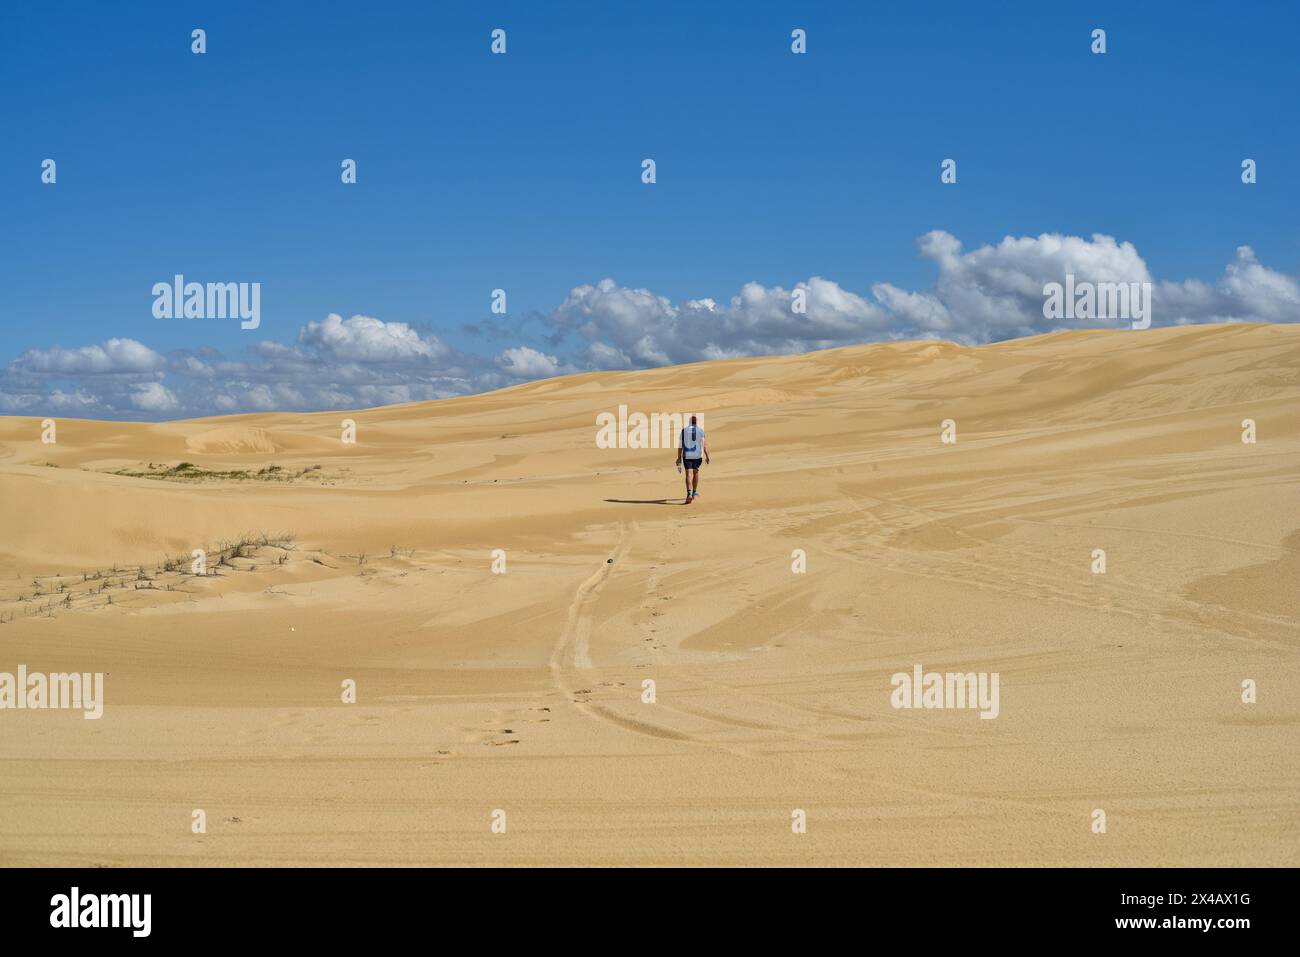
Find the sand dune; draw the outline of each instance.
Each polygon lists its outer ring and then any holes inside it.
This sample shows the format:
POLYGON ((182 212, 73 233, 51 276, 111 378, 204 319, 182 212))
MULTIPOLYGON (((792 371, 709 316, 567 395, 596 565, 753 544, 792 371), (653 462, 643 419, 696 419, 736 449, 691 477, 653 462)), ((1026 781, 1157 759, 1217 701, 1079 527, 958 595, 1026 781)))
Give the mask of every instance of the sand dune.
POLYGON ((58 420, 56 444, 42 444, 40 419, 0 418, 0 670, 106 672, 104 718, 31 710, 0 712, 0 864, 547 864, 1294 865, 1300 862, 1300 497, 1300 326, 1222 325, 1125 332, 1069 332, 978 348, 917 341, 544 381, 488 395, 355 412, 251 415, 157 424, 58 420), (646 413, 701 412, 715 460, 704 472, 700 503, 683 507, 671 449, 598 449, 595 416, 622 406, 646 413), (924 669, 999 674, 1000 711, 894 709, 891 675, 924 669), (204 549, 212 575, 190 575, 193 549, 204 549), (191 833, 191 810, 206 811, 207 833, 191 833), (507 833, 491 832, 493 809, 507 812, 507 833), (357 703, 340 702, 343 680, 356 681, 357 703), (807 834, 791 833, 794 810, 807 812, 807 834), (1257 682, 1258 703, 1242 703, 1244 680, 1257 682), (941 422, 952 419, 958 442, 940 442, 941 422), (1242 443, 1243 419, 1254 420, 1258 441, 1242 443), (1093 574, 1094 549, 1106 551, 1106 574, 1093 574), (1092 833, 1094 810, 1106 812, 1106 834, 1092 833), (342 442, 343 419, 355 421, 356 443, 342 442), (806 553, 807 573, 792 572, 794 551, 806 553))
POLYGON ((253 427, 233 427, 229 428, 216 428, 186 438, 186 446, 188 450, 201 454, 238 453, 272 453, 280 450, 271 434, 264 429, 253 427))

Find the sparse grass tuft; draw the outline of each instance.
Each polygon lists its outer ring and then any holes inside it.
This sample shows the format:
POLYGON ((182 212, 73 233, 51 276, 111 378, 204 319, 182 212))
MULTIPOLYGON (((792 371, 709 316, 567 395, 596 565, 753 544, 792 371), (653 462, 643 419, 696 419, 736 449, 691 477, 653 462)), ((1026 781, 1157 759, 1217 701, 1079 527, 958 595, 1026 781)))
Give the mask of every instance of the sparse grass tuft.
MULTIPOLYGON (((193 595, 184 585, 191 576, 191 554, 171 555, 164 554, 155 565, 114 563, 109 567, 79 572, 83 588, 76 588, 78 572, 52 574, 31 578, 31 590, 24 588, 11 598, 0 600, 0 624, 14 620, 16 609, 21 608, 25 617, 54 617, 55 612, 74 611, 86 606, 92 609, 114 604, 108 589, 170 591, 193 595)), ((266 565, 285 566, 297 547, 294 534, 287 532, 244 532, 238 539, 220 541, 214 551, 210 551, 206 575, 219 576, 218 567, 223 565, 233 570, 255 572, 266 565), (241 559, 248 564, 234 565, 236 559, 241 559)))
POLYGON ((256 470, 244 469, 207 469, 190 462, 181 462, 173 466, 150 462, 144 467, 116 469, 112 474, 128 477, 168 481, 196 482, 201 481, 242 481, 291 482, 308 477, 323 480, 322 467, 318 464, 292 472, 281 465, 271 464, 256 470))

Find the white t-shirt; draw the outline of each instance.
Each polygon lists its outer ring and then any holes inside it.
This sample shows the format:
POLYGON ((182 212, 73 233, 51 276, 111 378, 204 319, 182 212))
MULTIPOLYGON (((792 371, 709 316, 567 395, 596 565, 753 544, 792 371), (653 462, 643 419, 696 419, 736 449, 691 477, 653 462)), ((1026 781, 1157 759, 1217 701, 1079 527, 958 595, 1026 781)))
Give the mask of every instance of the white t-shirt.
POLYGON ((697 425, 688 425, 682 430, 680 441, 684 459, 698 460, 703 458, 703 446, 705 435, 704 430, 697 425))

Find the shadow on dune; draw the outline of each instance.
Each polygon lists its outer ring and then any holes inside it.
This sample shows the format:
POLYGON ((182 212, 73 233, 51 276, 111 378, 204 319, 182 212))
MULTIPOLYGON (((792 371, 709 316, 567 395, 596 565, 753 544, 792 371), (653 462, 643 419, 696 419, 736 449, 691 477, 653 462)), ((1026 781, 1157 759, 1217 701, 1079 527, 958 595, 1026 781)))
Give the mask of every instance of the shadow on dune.
POLYGON ((630 500, 608 499, 603 500, 609 503, 628 504, 644 504, 667 505, 682 505, 686 504, 684 500, 669 499, 646 500, 630 500))

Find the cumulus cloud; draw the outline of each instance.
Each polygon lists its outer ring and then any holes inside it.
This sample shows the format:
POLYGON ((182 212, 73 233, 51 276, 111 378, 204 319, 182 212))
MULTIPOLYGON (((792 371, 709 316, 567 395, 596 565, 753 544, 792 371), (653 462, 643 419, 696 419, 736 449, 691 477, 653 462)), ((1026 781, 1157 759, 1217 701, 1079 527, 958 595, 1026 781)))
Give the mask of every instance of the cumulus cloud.
POLYGON ((553 325, 560 333, 572 333, 586 341, 585 358, 596 369, 635 368, 712 359, 803 351, 877 338, 887 332, 890 316, 885 309, 818 276, 787 289, 749 282, 724 305, 706 297, 676 304, 647 290, 620 287, 609 277, 596 284, 575 287, 550 317, 553 325))
POLYGON ((935 294, 928 292, 910 293, 891 284, 882 282, 873 285, 872 292, 877 300, 906 326, 935 333, 950 333, 954 328, 956 322, 947 307, 935 294))
MULTIPOLYGON (((952 234, 937 229, 920 237, 917 243, 920 253, 937 265, 938 275, 933 290, 909 293, 886 283, 877 284, 872 293, 901 320, 898 331, 905 335, 940 335, 970 344, 1034 334, 1062 327, 1062 322, 1043 317, 1044 284, 1064 283, 1068 273, 1078 282, 1151 282, 1148 268, 1132 243, 1116 241, 1113 237, 1097 234, 1089 238, 1046 233, 1036 237, 1005 237, 998 243, 963 252, 962 243, 952 234)), ((1099 326, 1099 320, 1077 320, 1079 326, 1099 326)))
POLYGON ((165 412, 170 411, 178 407, 179 403, 175 395, 161 383, 156 381, 135 384, 129 400, 136 408, 151 412, 165 412))
POLYGON ((386 322, 370 317, 358 315, 344 321, 338 314, 331 314, 322 322, 311 321, 299 331, 299 343, 340 359, 366 363, 404 362, 415 360, 432 360, 441 358, 447 354, 447 347, 435 336, 422 337, 409 325, 399 322, 386 322))
POLYGON ((227 358, 214 349, 178 350, 166 357, 131 339, 112 339, 97 345, 27 351, 0 370, 0 412, 32 415, 44 410, 67 414, 79 412, 122 418, 196 416, 251 411, 346 409, 440 398, 491 389, 556 372, 559 360, 529 351, 507 351, 508 358, 494 365, 484 358, 458 353, 432 335, 422 335, 408 324, 358 315, 346 320, 335 314, 303 325, 294 345, 261 340, 251 345, 242 359, 227 358))
POLYGON ((166 361, 163 356, 133 339, 113 338, 102 344, 66 349, 58 345, 46 350, 30 350, 15 360, 20 366, 32 372, 77 375, 123 374, 152 372, 165 366, 166 361))
POLYGON ((1166 311, 1171 322, 1194 322, 1245 321, 1287 322, 1300 321, 1300 283, 1296 278, 1267 268, 1259 263, 1253 250, 1248 246, 1239 246, 1233 261, 1226 268, 1223 276, 1213 285, 1197 280, 1159 283, 1154 294, 1158 310, 1166 311))
POLYGON ((555 356, 544 354, 529 347, 518 347, 504 350, 495 360, 498 367, 510 374, 525 379, 545 378, 557 375, 561 369, 561 364, 555 356))
POLYGON ((41 391, 20 392, 16 391, 0 390, 0 412, 17 415, 30 415, 43 414, 48 411, 71 414, 93 413, 100 404, 97 396, 80 389, 70 392, 55 388, 47 392, 41 391))
POLYGON ((637 368, 717 358, 807 351, 858 342, 905 338, 946 338, 969 345, 1070 328, 1128 326, 1132 317, 1052 319, 1044 317, 1044 286, 1073 276, 1076 283, 1150 284, 1154 325, 1220 321, 1300 321, 1300 285, 1295 278, 1261 265, 1250 248, 1242 246, 1217 283, 1156 281, 1135 246, 1103 234, 1084 237, 1047 233, 1034 237, 1011 237, 967 251, 954 235, 938 229, 918 238, 918 250, 938 268, 935 283, 931 289, 909 291, 884 280, 872 284, 870 299, 817 276, 789 290, 749 282, 726 304, 702 298, 675 303, 646 289, 621 287, 612 279, 575 287, 550 318, 559 333, 577 338, 586 363, 597 369, 637 368), (797 295, 802 298, 803 312, 794 309, 797 295))
POLYGON ((934 262, 939 271, 933 290, 910 293, 884 282, 873 285, 873 295, 898 318, 897 331, 905 336, 935 334, 972 344, 1074 327, 1128 326, 1127 318, 1059 320, 1043 317, 1043 286, 1048 283, 1064 283, 1066 275, 1074 275, 1076 283, 1150 283, 1154 325, 1230 321, 1291 322, 1300 320, 1300 286, 1295 278, 1260 265, 1252 249, 1242 246, 1216 283, 1193 280, 1178 282, 1154 280, 1146 263, 1133 245, 1099 233, 1086 238, 1049 233, 1033 237, 1010 237, 965 253, 959 240, 945 231, 932 231, 917 240, 921 254, 934 262))

